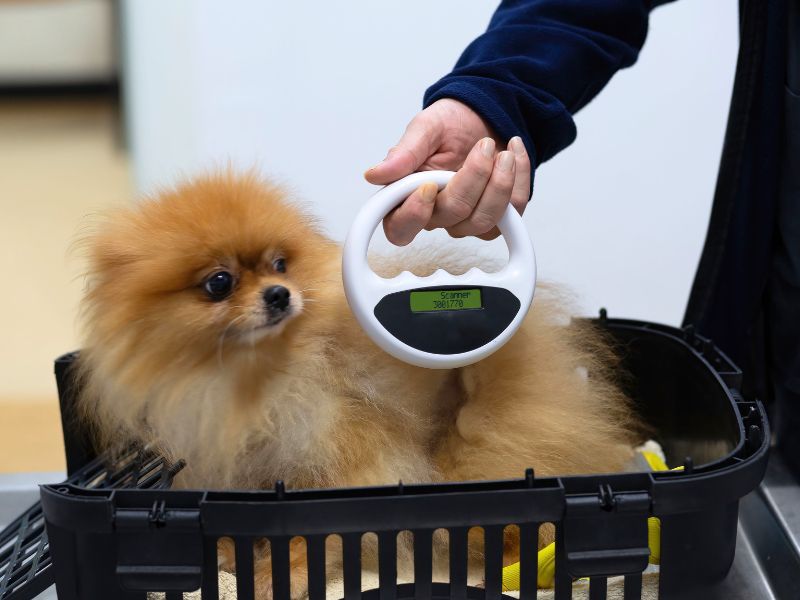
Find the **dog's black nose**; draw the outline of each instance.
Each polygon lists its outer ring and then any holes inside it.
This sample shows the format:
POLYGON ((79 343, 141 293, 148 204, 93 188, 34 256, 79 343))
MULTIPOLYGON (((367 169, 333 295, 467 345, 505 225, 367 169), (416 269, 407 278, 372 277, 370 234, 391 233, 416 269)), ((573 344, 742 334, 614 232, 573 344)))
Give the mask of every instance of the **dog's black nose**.
POLYGON ((273 309, 283 310, 288 307, 290 298, 290 292, 285 286, 275 285, 264 290, 263 295, 264 300, 268 308, 273 309))

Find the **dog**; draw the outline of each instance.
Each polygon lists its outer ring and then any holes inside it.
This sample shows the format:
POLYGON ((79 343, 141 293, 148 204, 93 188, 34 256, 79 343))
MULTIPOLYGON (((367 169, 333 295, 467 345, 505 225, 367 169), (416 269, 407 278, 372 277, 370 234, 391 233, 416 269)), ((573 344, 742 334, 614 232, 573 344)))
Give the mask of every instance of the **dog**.
MULTIPOLYGON (((220 172, 191 180, 108 216, 83 240, 88 256, 87 288, 82 306, 83 337, 77 377, 81 386, 80 411, 102 449, 137 443, 155 446, 168 457, 187 460, 174 485, 181 487, 228 489, 269 489, 280 479, 290 488, 329 488, 389 484, 518 478, 532 465, 541 476, 617 472, 630 461, 639 426, 631 405, 614 381, 615 359, 601 333, 587 323, 564 324, 569 310, 556 293, 539 293, 521 328, 503 348, 476 364, 453 370, 432 370, 412 366, 383 353, 361 330, 347 306, 342 287, 340 246, 325 235, 316 220, 279 187, 252 174, 220 172)), ((302 597, 305 562, 302 545, 292 543, 292 597, 302 597)), ((258 597, 269 598, 272 590, 267 551, 258 551, 256 569, 258 597)), ((232 546, 222 544, 222 568, 233 569, 232 546)), ((441 265, 422 260, 416 270, 423 275, 441 265)), ((552 540, 552 530, 543 529, 541 545, 552 540)), ((509 549, 519 543, 513 534, 505 542, 509 549)))

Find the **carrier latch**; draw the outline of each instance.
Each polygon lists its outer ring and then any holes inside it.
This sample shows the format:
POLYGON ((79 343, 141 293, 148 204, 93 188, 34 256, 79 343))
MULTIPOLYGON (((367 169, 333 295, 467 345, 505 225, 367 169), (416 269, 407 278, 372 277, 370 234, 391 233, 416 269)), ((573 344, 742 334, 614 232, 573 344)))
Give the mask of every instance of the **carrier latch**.
POLYGON ((202 555, 203 541, 201 533, 199 509, 171 508, 162 500, 155 500, 150 510, 119 508, 114 512, 114 526, 118 534, 116 573, 121 587, 130 590, 192 591, 200 588, 202 577, 202 555))
POLYGON ((567 571, 573 578, 597 576, 610 576, 639 573, 647 567, 649 556, 647 519, 650 513, 651 499, 647 492, 616 492, 607 484, 601 484, 596 494, 569 495, 566 500, 566 511, 564 520, 559 530, 560 559, 566 566, 567 571))

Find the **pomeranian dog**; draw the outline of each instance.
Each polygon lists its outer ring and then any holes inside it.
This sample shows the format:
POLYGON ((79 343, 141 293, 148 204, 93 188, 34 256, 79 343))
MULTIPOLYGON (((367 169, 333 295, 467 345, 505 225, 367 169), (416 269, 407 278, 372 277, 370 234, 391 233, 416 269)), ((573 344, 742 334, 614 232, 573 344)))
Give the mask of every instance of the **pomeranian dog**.
MULTIPOLYGON (((322 233, 312 217, 287 199, 285 191, 253 175, 239 176, 226 172, 188 182, 112 215, 87 237, 88 283, 83 308, 84 337, 79 363, 82 413, 104 449, 133 442, 155 445, 168 457, 187 461, 175 485, 196 488, 270 488, 280 479, 290 488, 367 486, 403 482, 428 482, 519 478, 530 465, 542 476, 621 471, 631 458, 638 428, 628 402, 612 380, 613 357, 598 332, 585 323, 566 326, 561 301, 539 294, 521 329, 503 348, 477 364, 455 370, 429 370, 408 365, 380 351, 362 331, 349 310, 342 288, 340 247, 322 233)), ((305 563, 301 547, 292 547, 292 596, 302 597, 305 563)), ((264 555, 256 559, 258 597, 271 597, 270 560, 264 555)), ((440 265, 419 265, 424 272, 440 265)), ((230 557, 221 566, 232 568, 230 557)))

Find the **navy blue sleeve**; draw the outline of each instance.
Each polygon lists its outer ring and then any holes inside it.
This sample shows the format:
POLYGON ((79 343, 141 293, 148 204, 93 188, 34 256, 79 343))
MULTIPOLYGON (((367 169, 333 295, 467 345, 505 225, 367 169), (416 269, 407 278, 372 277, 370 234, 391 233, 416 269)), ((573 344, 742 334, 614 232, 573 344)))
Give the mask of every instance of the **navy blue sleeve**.
POLYGON ((572 115, 591 100, 607 83, 616 71, 634 63, 646 37, 649 12, 660 0, 503 0, 493 16, 487 31, 468 46, 451 72, 429 88, 424 95, 424 107, 442 98, 457 99, 474 109, 504 141, 518 134, 523 140, 535 166, 548 159, 570 144, 577 135, 572 115))

